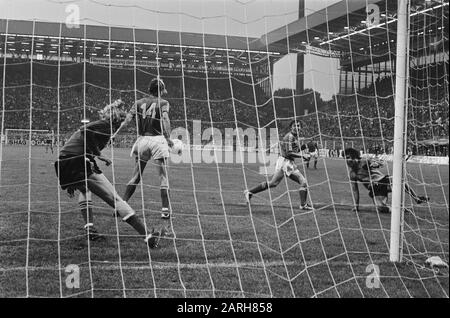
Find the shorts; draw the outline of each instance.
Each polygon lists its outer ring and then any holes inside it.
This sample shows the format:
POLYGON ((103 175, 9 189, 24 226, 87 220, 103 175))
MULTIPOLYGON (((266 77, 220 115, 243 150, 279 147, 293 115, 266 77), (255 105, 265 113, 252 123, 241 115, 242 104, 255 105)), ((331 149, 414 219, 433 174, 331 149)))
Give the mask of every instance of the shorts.
POLYGON ((310 162, 311 157, 310 153, 306 151, 302 151, 302 154, 301 152, 303 160, 308 162, 309 160, 310 162))
POLYGON ((300 172, 297 166, 293 160, 290 160, 283 157, 279 157, 277 160, 275 168, 275 172, 276 171, 282 170, 287 176, 289 176, 293 173, 300 173, 300 172))
POLYGON ((317 149, 316 151, 310 152, 310 158, 312 158, 317 159, 319 156, 317 149))
POLYGON ((161 159, 169 158, 169 147, 167 141, 164 136, 160 135, 161 136, 139 136, 132 148, 130 156, 133 156, 137 159, 145 161, 161 159))
POLYGON ((69 193, 73 192, 81 187, 85 187, 85 183, 87 178, 94 173, 98 174, 102 174, 102 172, 99 168, 94 158, 89 158, 82 155, 76 156, 60 156, 58 160, 54 163, 56 175, 59 179, 60 186, 63 190, 67 189, 69 193))
POLYGON ((388 193, 392 192, 391 185, 391 181, 390 177, 386 175, 380 180, 376 182, 372 182, 368 185, 369 195, 371 198, 378 197, 387 197, 388 193))

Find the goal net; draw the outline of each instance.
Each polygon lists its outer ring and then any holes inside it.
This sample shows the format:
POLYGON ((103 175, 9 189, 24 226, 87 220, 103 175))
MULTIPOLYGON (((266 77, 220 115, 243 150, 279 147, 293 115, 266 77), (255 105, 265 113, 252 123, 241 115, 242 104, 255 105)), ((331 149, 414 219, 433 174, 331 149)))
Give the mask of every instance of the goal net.
MULTIPOLYGON (((365 179, 392 174, 396 79, 397 5, 395 1, 281 1, 276 5, 267 1, 185 1, 166 3, 89 1, 68 3, 48 2, 69 15, 63 24, 50 21, 0 19, 0 133, 0 297, 428 297, 449 297, 449 228, 448 125, 448 1, 410 1, 405 132, 405 182, 416 194, 415 198, 405 194, 403 203, 401 262, 389 261, 391 214, 375 205, 391 206, 391 195, 382 184, 369 191, 360 181, 356 193, 352 175, 356 175, 344 158, 344 149, 353 148, 362 156, 359 173, 364 175, 364 162, 373 164, 365 179), (171 137, 183 140, 183 152, 168 159, 171 217, 169 221, 161 220, 160 182, 154 163, 149 162, 130 204, 149 229, 168 224, 171 232, 156 249, 149 249, 103 200, 93 196, 94 224, 105 240, 88 241, 76 199, 69 198, 59 186, 54 167, 60 148, 83 123, 98 120, 98 111, 120 97, 128 109, 139 99, 148 95, 149 82, 157 76, 164 80, 170 105, 171 137), (295 159, 296 166, 280 164, 292 122, 300 124, 297 146, 306 159, 295 159), (49 154, 37 146, 53 132, 55 153, 49 154), (254 194, 248 204, 243 191, 266 186, 270 188, 254 194), (305 185, 310 210, 300 206, 305 185), (299 172, 307 184, 295 182, 299 172), (272 180, 272 175, 281 173, 285 178, 272 180), (91 15, 85 12, 102 12, 102 18, 91 15)), ((121 197, 132 175, 134 160, 129 154, 138 134, 134 123, 121 131, 101 153, 112 160, 112 166, 98 165, 121 197)))

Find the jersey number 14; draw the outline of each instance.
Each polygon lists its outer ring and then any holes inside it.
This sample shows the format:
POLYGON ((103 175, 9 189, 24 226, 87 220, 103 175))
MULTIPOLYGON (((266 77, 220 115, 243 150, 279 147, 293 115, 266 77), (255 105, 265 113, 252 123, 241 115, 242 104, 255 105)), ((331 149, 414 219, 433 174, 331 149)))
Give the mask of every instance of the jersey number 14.
POLYGON ((156 116, 156 103, 152 103, 150 107, 151 108, 146 109, 147 104, 144 103, 141 107, 143 114, 143 116, 141 117, 146 118, 148 116, 152 118, 155 118, 156 116))

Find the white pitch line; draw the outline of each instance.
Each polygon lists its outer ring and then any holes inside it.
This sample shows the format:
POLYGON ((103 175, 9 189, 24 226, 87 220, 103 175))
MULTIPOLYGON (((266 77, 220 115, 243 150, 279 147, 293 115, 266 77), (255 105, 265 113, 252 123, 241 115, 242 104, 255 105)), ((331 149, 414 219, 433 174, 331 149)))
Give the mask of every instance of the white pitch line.
MULTIPOLYGON (((263 268, 263 266, 269 267, 303 265, 306 263, 293 261, 286 262, 278 261, 273 261, 264 263, 260 262, 231 262, 209 263, 210 264, 202 263, 193 263, 187 264, 169 263, 153 262, 158 264, 146 265, 126 265, 127 262, 122 262, 121 269, 131 269, 140 270, 153 268, 154 269, 180 268, 191 269, 222 268, 235 268, 236 264, 240 268, 254 268, 258 267, 263 268)), ((111 262, 91 261, 91 268, 109 270, 119 269, 119 265, 118 262, 111 262)), ((368 262, 351 262, 332 261, 332 265, 344 266, 355 265, 359 265, 363 266, 369 264, 368 262)), ((27 270, 58 270, 58 265, 48 265, 46 266, 29 266, 27 270)), ((25 270, 26 266, 21 266, 17 267, 0 267, 0 272, 23 270, 25 270)), ((305 267, 314 267, 325 263, 325 259, 317 262, 307 262, 305 267)), ((87 263, 75 264, 81 267, 89 265, 87 263)), ((61 267, 60 270, 65 270, 65 267, 61 267)))
MULTIPOLYGON (((195 269, 218 268, 236 267, 236 265, 239 267, 261 267, 262 269, 263 263, 261 262, 243 262, 239 263, 231 262, 224 262, 220 263, 197 263, 185 264, 171 263, 147 265, 122 265, 121 269, 136 269, 136 270, 153 268, 154 269, 180 268, 195 269)), ((119 269, 119 266, 117 262, 110 262, 92 261, 91 268, 110 270, 119 269)), ((28 270, 58 270, 58 265, 48 266, 33 266, 28 267, 28 270)), ((0 272, 18 270, 25 270, 25 266, 21 266, 17 267, 0 267, 0 272)), ((268 267, 284 266, 285 263, 281 262, 267 262, 263 264, 268 267)), ((302 263, 293 261, 285 264, 290 266, 304 264, 302 263)), ((81 267, 83 266, 87 266, 86 262, 81 264, 75 264, 81 267)), ((60 270, 64 270, 65 268, 61 266, 60 270)))

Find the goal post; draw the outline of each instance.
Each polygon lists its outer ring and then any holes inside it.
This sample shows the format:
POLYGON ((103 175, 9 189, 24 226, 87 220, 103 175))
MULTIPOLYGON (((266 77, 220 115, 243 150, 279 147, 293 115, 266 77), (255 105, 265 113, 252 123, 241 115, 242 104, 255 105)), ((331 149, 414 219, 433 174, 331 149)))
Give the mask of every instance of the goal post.
POLYGON ((409 54, 408 51, 409 31, 408 27, 409 11, 408 0, 398 0, 397 44, 396 49, 396 70, 395 93, 395 108, 394 131, 393 171, 392 192, 392 205, 391 224, 390 247, 390 261, 399 263, 402 259, 402 232, 404 180, 404 158, 406 131, 405 118, 406 114, 405 110, 408 98, 407 93, 407 70, 409 66, 408 59, 409 54))

